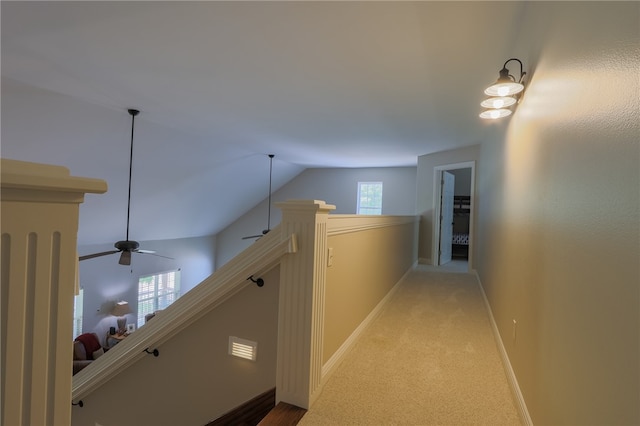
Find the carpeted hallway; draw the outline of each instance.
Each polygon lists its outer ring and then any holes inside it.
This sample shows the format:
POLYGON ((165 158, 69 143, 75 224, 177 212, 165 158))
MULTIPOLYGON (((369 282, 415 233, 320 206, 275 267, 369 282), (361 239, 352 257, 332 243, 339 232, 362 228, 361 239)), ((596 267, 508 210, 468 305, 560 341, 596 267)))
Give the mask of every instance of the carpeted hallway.
POLYGON ((475 276, 470 274, 445 272, 429 266, 419 266, 409 274, 380 315, 364 333, 324 387, 321 395, 299 424, 306 425, 516 425, 520 423, 490 325, 489 318, 475 276))

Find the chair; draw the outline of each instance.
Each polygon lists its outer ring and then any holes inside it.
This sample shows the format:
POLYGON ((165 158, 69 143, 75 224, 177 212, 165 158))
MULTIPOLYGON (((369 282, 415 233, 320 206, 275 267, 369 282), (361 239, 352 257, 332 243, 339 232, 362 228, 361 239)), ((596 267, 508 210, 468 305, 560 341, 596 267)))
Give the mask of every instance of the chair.
POLYGON ((73 373, 74 375, 90 364, 93 361, 103 354, 104 354, 104 350, 100 343, 96 333, 83 333, 76 338, 73 343, 73 373))

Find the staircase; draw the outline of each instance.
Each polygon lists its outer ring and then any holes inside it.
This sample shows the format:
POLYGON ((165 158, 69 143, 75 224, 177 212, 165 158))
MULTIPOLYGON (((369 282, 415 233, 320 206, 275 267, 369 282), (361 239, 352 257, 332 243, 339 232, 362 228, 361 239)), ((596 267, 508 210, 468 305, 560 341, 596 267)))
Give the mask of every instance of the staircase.
POLYGON ((279 204, 283 211, 282 223, 181 298, 73 378, 73 397, 72 424, 134 425, 209 424, 297 424, 320 392, 323 382, 347 351, 362 327, 393 286, 411 266, 416 254, 415 245, 417 222, 415 217, 360 217, 353 215, 327 215, 334 207, 315 200, 297 200, 279 204), (231 336, 259 342, 256 362, 231 357, 226 351, 231 336), (351 282, 354 273, 362 278, 345 300, 343 276, 351 282), (347 322, 340 320, 344 302, 356 307, 347 322), (135 401, 122 410, 113 410, 113 401, 135 401), (257 278, 263 278, 264 286, 256 286, 257 278), (361 255, 345 263, 355 252, 361 255), (337 256, 330 259, 330 250, 337 256))
POLYGON ((274 388, 261 394, 215 420, 207 423, 207 426, 296 426, 307 410, 287 403, 281 402, 275 405, 276 390, 274 388))

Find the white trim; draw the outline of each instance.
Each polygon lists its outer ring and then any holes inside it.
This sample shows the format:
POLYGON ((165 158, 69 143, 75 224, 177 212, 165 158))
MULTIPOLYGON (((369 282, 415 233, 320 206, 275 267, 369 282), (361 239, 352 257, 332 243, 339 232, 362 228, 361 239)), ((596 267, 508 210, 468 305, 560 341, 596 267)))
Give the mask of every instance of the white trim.
POLYGON ((85 193, 104 193, 107 189, 106 181, 71 176, 67 168, 0 158, 0 196, 2 208, 2 229, 0 265, 2 272, 2 345, 9 349, 2 352, 2 394, 0 400, 2 424, 71 424, 72 341, 73 337, 72 317, 74 296, 77 282, 77 240, 79 203, 83 202, 85 193), (30 345, 31 341, 43 343, 37 347, 30 345))
POLYGON ((501 357, 509 385, 515 399, 518 412, 521 420, 525 426, 533 426, 532 420, 529 414, 527 406, 521 391, 514 371, 512 367, 505 347, 493 315, 492 310, 478 274, 477 270, 473 269, 472 271, 476 277, 478 285, 482 294, 487 310, 499 353, 501 357))
POLYGON ((284 402, 308 409, 319 394, 321 389, 325 299, 327 248, 327 224, 329 212, 336 207, 319 200, 290 201, 276 204, 282 211, 282 220, 280 226, 283 238, 292 233, 298 236, 299 246, 296 255, 283 258, 280 264, 280 278, 278 316, 278 342, 276 376, 276 402, 284 402))
POLYGON ((322 367, 322 383, 325 384, 326 382, 335 371, 345 357, 354 346, 360 336, 366 329, 379 315, 384 307, 391 299, 407 276, 418 265, 415 262, 407 271, 381 301, 376 306, 355 330, 351 334, 331 357, 322 367))

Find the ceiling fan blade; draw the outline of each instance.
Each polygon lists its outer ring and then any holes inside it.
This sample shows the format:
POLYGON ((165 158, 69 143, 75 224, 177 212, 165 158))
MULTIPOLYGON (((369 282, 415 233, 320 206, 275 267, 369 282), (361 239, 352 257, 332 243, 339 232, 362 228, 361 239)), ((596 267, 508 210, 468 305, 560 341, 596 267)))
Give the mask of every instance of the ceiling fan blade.
POLYGON ((260 235, 255 235, 242 237, 243 240, 248 239, 258 238, 263 236, 263 234, 258 234, 260 235))
POLYGON ((81 261, 98 257, 114 254, 119 252, 119 250, 110 250, 112 251, 108 251, 91 254, 82 256, 79 256, 79 261, 81 261))
POLYGON ((119 262, 120 265, 130 265, 131 263, 131 252, 129 251, 122 251, 122 253, 119 262))
POLYGON ((263 233, 259 235, 247 236, 241 238, 243 239, 247 239, 258 238, 263 236, 270 232, 270 229, 266 229, 261 232, 263 233))
POLYGON ((136 253, 145 254, 149 254, 153 256, 165 258, 174 260, 174 258, 162 255, 156 254, 155 251, 145 250, 137 250, 136 253))

